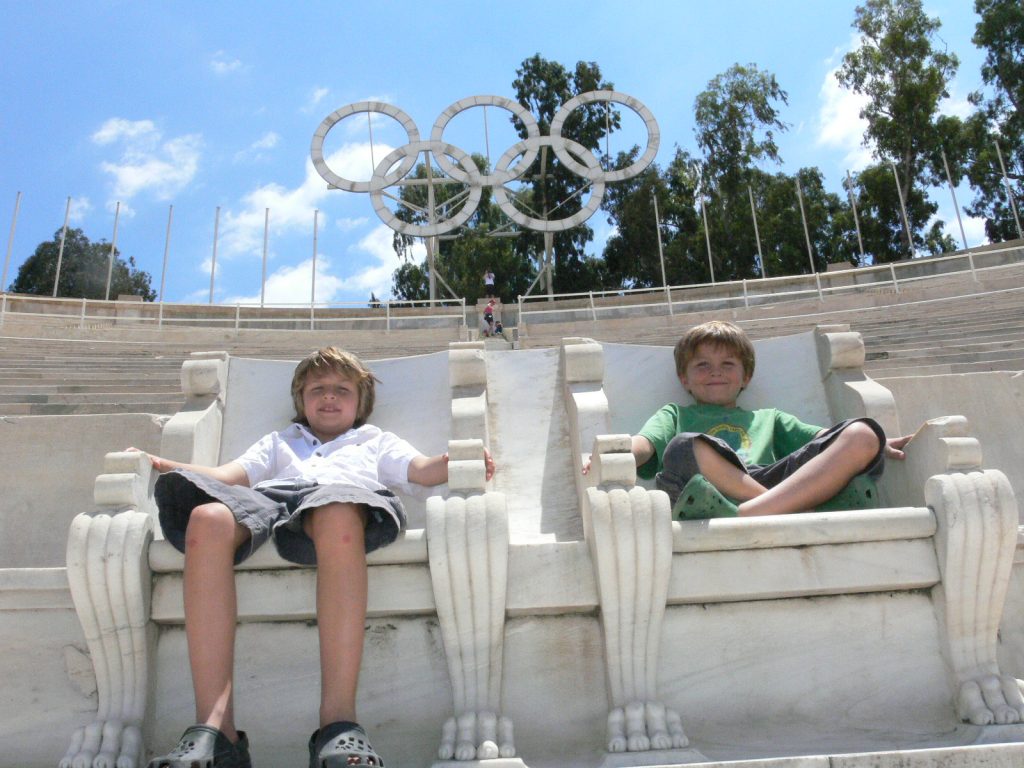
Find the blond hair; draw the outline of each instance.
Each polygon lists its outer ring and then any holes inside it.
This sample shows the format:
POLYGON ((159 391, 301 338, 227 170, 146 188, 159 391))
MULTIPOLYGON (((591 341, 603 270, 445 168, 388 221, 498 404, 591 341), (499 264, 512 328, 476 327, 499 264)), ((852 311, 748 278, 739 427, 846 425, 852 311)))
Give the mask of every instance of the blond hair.
POLYGON ((309 376, 319 376, 328 373, 337 373, 356 384, 359 396, 356 417, 352 426, 356 428, 364 425, 372 412, 375 400, 375 384, 377 380, 357 356, 335 346, 329 346, 320 349, 304 358, 296 367, 291 384, 291 392, 296 413, 293 421, 309 426, 303 405, 303 389, 309 376))
POLYGON ((744 371, 744 375, 748 378, 753 376, 755 364, 755 355, 752 343, 746 333, 740 328, 732 323, 714 320, 692 327, 675 345, 674 354, 677 376, 684 375, 688 364, 694 356, 699 346, 703 344, 726 348, 740 359, 744 371))

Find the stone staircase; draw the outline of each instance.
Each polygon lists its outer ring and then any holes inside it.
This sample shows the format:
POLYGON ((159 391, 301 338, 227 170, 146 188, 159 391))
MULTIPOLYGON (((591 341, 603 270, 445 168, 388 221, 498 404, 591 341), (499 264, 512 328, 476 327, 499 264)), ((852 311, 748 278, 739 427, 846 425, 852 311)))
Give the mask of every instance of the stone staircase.
MULTIPOLYGON (((599 341, 662 345, 673 345, 686 328, 709 319, 732 319, 756 339, 796 334, 820 324, 848 324, 863 335, 866 351, 865 370, 875 378, 975 372, 1024 370, 1024 263, 977 272, 977 281, 967 272, 904 285, 898 293, 890 286, 873 286, 859 291, 767 305, 670 315, 651 312, 642 316, 530 324, 514 346, 554 348, 567 336, 589 336, 599 341)), ((0 416, 141 413, 174 414, 183 404, 179 380, 180 365, 192 352, 225 351, 236 356, 267 359, 294 359, 325 344, 338 344, 369 360, 429 353, 447 348, 450 342, 478 336, 476 327, 461 332, 448 328, 328 331, 220 329, 115 325, 107 328, 73 328, 52 322, 33 323, 10 314, 0 332, 0 416)), ((485 338, 487 349, 512 349, 512 342, 485 338)))
POLYGON ((203 329, 158 331, 150 328, 109 330, 64 328, 47 325, 41 328, 21 327, 0 329, 0 416, 135 413, 174 414, 183 404, 180 381, 181 364, 192 352, 225 351, 235 356, 265 359, 295 359, 320 346, 337 343, 367 359, 424 354, 444 349, 459 337, 448 330, 338 333, 314 331, 246 331, 231 333, 203 329))
POLYGON ((969 275, 955 275, 918 287, 904 288, 898 295, 892 288, 781 304, 772 306, 636 318, 530 325, 520 342, 524 348, 549 346, 568 335, 588 336, 599 341, 662 345, 673 345, 687 327, 712 319, 732 320, 745 329, 752 338, 768 338, 804 332, 819 324, 848 324, 864 337, 867 359, 865 370, 873 376, 900 376, 1024 369, 1024 266, 1014 265, 974 282, 969 275))

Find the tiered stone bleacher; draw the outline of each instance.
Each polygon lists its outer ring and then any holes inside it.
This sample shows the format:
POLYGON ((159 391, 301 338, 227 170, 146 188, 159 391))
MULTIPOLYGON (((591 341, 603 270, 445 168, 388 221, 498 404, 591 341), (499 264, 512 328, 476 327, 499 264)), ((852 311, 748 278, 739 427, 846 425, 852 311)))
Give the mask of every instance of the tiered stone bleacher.
POLYGON ((538 347, 556 344, 562 337, 582 332, 600 341, 673 345, 685 328, 708 319, 729 319, 743 327, 752 338, 769 338, 807 331, 817 325, 849 324, 862 334, 867 351, 866 370, 874 376, 919 375, 1024 369, 1024 263, 979 273, 977 282, 968 273, 947 275, 902 287, 899 294, 890 286, 866 288, 857 292, 826 296, 825 300, 803 299, 771 305, 676 314, 591 321, 583 319, 570 322, 530 323, 523 347, 538 347))
MULTIPOLYGON (((824 301, 807 299, 743 308, 621 318, 531 324, 519 340, 523 348, 556 347, 562 338, 583 333, 598 340, 672 345, 685 327, 712 318, 728 318, 739 324, 754 338, 768 338, 802 332, 821 324, 850 323, 863 337, 867 352, 865 370, 877 378, 974 372, 1024 370, 1024 264, 1010 264, 993 269, 944 275, 904 284, 898 292, 886 283, 826 297, 824 301)), ((453 342, 476 334, 476 329, 441 328, 325 331, 252 329, 235 331, 197 327, 133 325, 121 322, 87 328, 51 317, 23 319, 10 313, 0 331, 0 415, 55 415, 101 413, 175 413, 182 403, 177 371, 191 352, 219 350, 246 357, 284 360, 328 343, 337 343, 368 359, 435 352, 453 342)), ((485 339, 488 350, 511 347, 500 339, 485 339)), ((514 306, 505 307, 506 321, 510 320, 514 306)))
POLYGON ((179 374, 182 363, 194 352, 225 351, 234 355, 267 359, 289 359, 327 344, 340 344, 366 359, 437 352, 459 338, 458 332, 429 330, 380 332, 366 331, 339 334, 320 331, 243 331, 236 333, 199 328, 188 330, 139 328, 127 333, 122 329, 109 331, 26 325, 11 330, 8 324, 0 330, 0 415, 47 415, 135 413, 175 414, 183 403, 179 374), (118 339, 117 335, 129 335, 132 339, 118 339))

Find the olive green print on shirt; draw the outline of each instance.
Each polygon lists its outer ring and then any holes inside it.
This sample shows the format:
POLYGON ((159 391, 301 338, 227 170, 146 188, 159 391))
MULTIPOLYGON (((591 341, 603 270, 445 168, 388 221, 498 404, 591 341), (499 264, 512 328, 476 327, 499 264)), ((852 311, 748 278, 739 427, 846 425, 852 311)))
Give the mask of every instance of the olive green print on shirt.
POLYGON ((743 427, 724 423, 715 426, 709 430, 707 434, 719 438, 728 444, 745 462, 748 461, 751 442, 748 432, 743 427))

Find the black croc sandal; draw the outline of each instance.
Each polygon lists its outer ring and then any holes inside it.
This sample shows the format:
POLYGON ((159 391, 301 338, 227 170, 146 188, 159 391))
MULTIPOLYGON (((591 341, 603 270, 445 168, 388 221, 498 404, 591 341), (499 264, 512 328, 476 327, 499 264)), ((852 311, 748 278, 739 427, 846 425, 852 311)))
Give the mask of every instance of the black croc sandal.
POLYGON ((207 725, 193 725, 185 731, 174 750, 167 754, 153 759, 148 764, 148 768, 251 768, 248 740, 245 732, 238 731, 239 741, 233 744, 220 730, 207 725))
POLYGON ((309 741, 310 759, 310 768, 384 768, 385 764, 382 758, 373 749, 363 728, 356 723, 345 721, 338 721, 325 726, 312 734, 309 741))

